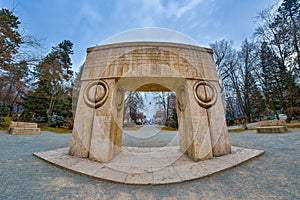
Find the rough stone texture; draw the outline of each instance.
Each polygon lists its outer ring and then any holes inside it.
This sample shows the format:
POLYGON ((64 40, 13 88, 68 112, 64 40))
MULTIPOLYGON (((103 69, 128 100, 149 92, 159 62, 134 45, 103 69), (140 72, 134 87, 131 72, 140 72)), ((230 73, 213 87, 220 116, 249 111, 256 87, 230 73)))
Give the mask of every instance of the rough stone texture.
POLYGON ((195 161, 210 159, 214 156, 229 154, 231 150, 225 120, 223 105, 221 99, 217 73, 211 49, 191 45, 159 42, 131 42, 98 46, 87 49, 87 56, 82 75, 82 83, 77 108, 74 125, 73 135, 70 147, 70 155, 85 158, 101 162, 109 162, 119 152, 122 145, 122 128, 124 105, 124 91, 176 91, 179 128, 180 149, 195 161))
POLYGON ((65 148, 44 152, 40 152, 33 154, 36 156, 51 163, 72 171, 80 173, 96 178, 122 183, 140 185, 157 185, 182 182, 196 179, 208 176, 213 174, 233 167, 253 158, 263 154, 264 152, 260 150, 246 149, 238 147, 232 147, 232 153, 230 154, 199 162, 195 162, 186 155, 181 153, 178 146, 172 146, 174 147, 156 148, 124 147, 122 150, 110 163, 104 164, 68 155, 69 148, 65 148))
POLYGON ((257 127, 257 133, 287 133, 288 131, 286 127, 282 126, 266 126, 264 127, 257 127))
POLYGON ((257 133, 284 133, 288 132, 288 129, 285 121, 283 120, 273 120, 271 121, 265 121, 259 122, 259 127, 257 127, 257 133))
POLYGON ((259 126, 286 126, 286 122, 283 120, 271 120, 269 121, 263 121, 259 122, 259 126))
POLYGON ((37 123, 20 122, 11 121, 8 131, 11 134, 40 134, 40 128, 36 128, 38 127, 37 123))

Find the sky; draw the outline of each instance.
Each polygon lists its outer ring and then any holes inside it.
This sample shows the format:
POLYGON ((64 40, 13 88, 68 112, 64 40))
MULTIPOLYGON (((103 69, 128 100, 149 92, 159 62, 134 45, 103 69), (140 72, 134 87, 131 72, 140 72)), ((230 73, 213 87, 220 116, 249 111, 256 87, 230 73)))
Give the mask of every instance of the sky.
POLYGON ((257 26, 255 18, 260 10, 267 8, 269 5, 280 4, 281 0, 0 0, 0 8, 13 9, 16 16, 18 16, 24 30, 27 34, 31 34, 42 40, 42 44, 49 51, 60 42, 66 39, 70 40, 74 45, 74 54, 72 55, 73 65, 73 70, 78 71, 80 66, 84 62, 87 48, 100 44, 108 38, 120 33, 131 29, 147 27, 157 27, 171 29, 182 33, 195 40, 200 46, 209 47, 209 44, 224 39, 233 41, 235 48, 239 48, 243 40, 250 37, 257 26))

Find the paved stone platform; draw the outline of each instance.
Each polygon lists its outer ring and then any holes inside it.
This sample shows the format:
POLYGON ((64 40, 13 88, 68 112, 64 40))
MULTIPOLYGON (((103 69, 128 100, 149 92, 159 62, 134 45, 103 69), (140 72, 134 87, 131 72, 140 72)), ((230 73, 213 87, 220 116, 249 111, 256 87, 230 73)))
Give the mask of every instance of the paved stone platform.
POLYGON ((34 155, 57 166, 82 174, 96 178, 121 183, 139 185, 156 185, 176 183, 202 178, 233 167, 238 165, 255 157, 262 155, 265 151, 248 149, 232 146, 232 153, 221 157, 214 157, 213 159, 197 162, 195 162, 179 150, 179 146, 171 146, 169 147, 158 148, 130 147, 122 147, 122 151, 118 155, 114 157, 112 161, 108 163, 104 163, 94 162, 88 159, 79 158, 68 155, 69 148, 62 148, 49 151, 34 153, 34 155))

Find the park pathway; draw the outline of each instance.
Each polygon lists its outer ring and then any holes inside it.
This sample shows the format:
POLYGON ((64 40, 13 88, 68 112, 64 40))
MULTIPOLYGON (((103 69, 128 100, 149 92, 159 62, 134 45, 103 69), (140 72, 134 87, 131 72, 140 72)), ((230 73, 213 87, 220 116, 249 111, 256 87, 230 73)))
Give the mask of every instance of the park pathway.
POLYGON ((145 147, 158 147, 171 146, 175 146, 179 144, 178 141, 178 132, 176 131, 162 131, 154 125, 147 125, 140 128, 142 129, 131 131, 133 130, 125 130, 123 131, 122 144, 124 146, 145 147))
POLYGON ((137 130, 125 130, 124 132, 130 136, 132 137, 141 138, 149 138, 154 136, 160 133, 161 130, 155 127, 157 126, 154 125, 144 125, 146 126, 141 126, 143 127, 137 130))

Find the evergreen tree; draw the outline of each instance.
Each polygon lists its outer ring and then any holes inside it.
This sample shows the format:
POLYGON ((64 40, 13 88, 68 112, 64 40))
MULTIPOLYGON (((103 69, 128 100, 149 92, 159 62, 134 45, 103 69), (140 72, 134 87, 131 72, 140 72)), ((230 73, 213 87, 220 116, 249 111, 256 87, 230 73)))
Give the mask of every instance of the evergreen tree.
MULTIPOLYGON (((25 116, 27 112, 34 112, 38 115, 43 115, 44 117, 46 112, 46 120, 48 124, 50 124, 52 115, 54 111, 55 106, 57 102, 62 95, 66 93, 71 86, 70 82, 73 75, 73 72, 71 68, 72 64, 70 56, 74 53, 72 49, 73 45, 69 40, 65 40, 57 45, 57 46, 52 48, 52 51, 35 67, 36 74, 35 74, 38 80, 36 89, 26 100, 25 104, 29 105, 28 101, 33 98, 43 106, 43 109, 30 109, 30 106, 25 107, 25 116)), ((57 104, 57 108, 59 107, 57 104)))
POLYGON ((278 59, 274 53, 268 46, 269 45, 265 42, 261 45, 260 56, 260 65, 261 69, 260 76, 261 84, 265 99, 266 103, 266 109, 274 110, 279 109, 280 109, 282 105, 281 100, 283 97, 283 93, 281 92, 285 91, 284 82, 281 75, 281 71, 279 67, 278 66, 278 59))
POLYGON ((24 121, 34 121, 40 123, 46 123, 47 121, 47 112, 46 108, 47 108, 50 97, 46 89, 42 87, 37 87, 33 92, 29 92, 25 98, 24 96, 24 102, 23 104, 24 110, 21 115, 21 119, 24 121))
POLYGON ((272 12, 270 8, 263 11, 259 14, 259 19, 264 23, 256 29, 255 35, 257 36, 257 41, 261 43, 261 65, 262 71, 261 82, 263 87, 267 105, 273 109, 280 109, 285 110, 295 104, 299 99, 299 64, 297 64, 299 59, 299 20, 294 21, 299 18, 299 1, 291 0, 284 0, 280 7, 276 12, 272 12))
POLYGON ((300 1, 298 0, 284 0, 280 7, 278 8, 278 12, 275 18, 274 23, 277 24, 284 24, 284 28, 282 32, 286 35, 287 40, 287 44, 290 48, 291 60, 290 64, 292 65, 291 67, 295 68, 299 73, 300 71, 300 1))
POLYGON ((19 27, 20 23, 18 19, 13 13, 13 12, 7 9, 1 9, 0 12, 0 69, 4 70, 8 70, 11 66, 13 59, 14 55, 16 55, 21 44, 22 44, 22 40, 21 35, 19 32, 19 27))
POLYGON ((81 87, 81 78, 84 66, 84 65, 83 63, 80 67, 79 71, 80 72, 76 73, 75 78, 72 85, 73 85, 72 92, 72 109, 75 115, 76 112, 78 100, 81 87))
POLYGON ((45 85, 48 93, 50 97, 50 101, 47 110, 47 116, 48 124, 53 113, 53 109, 56 101, 59 96, 63 94, 65 87, 71 79, 73 75, 73 72, 71 68, 72 64, 70 56, 73 54, 73 44, 69 40, 65 40, 57 45, 57 46, 52 48, 52 50, 38 66, 36 67, 37 75, 39 78, 39 84, 38 82, 39 87, 43 87, 45 85))

